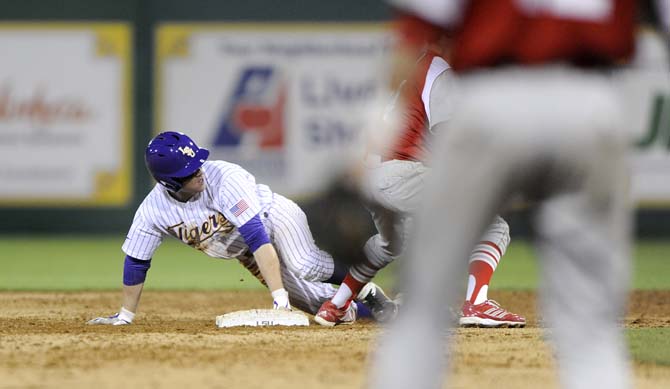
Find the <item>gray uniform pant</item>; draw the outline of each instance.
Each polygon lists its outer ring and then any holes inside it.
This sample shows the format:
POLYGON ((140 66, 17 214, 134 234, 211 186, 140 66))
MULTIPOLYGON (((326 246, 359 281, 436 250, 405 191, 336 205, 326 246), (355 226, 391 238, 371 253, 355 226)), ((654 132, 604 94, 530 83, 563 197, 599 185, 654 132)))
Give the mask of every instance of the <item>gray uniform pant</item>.
POLYGON ((411 387, 437 389, 444 374, 443 336, 446 325, 451 320, 445 310, 435 308, 456 303, 459 295, 459 279, 466 269, 468 255, 495 213, 515 195, 522 194, 541 201, 535 212, 537 246, 541 260, 541 307, 551 329, 548 334, 555 347, 561 383, 565 388, 629 388, 630 371, 622 332, 618 320, 622 317, 630 273, 629 246, 629 215, 625 153, 627 142, 623 134, 620 102, 608 79, 601 74, 558 66, 532 69, 513 68, 469 74, 460 81, 462 94, 448 129, 438 135, 432 174, 427 180, 426 191, 409 251, 416 266, 405 267, 408 291, 405 308, 383 337, 374 358, 371 382, 374 388, 395 389, 411 387))
MULTIPOLYGON (((350 272, 359 282, 369 282, 379 269, 383 268, 404 253, 408 236, 413 229, 413 215, 420 206, 425 185, 424 181, 429 170, 423 163, 404 160, 391 160, 376 164, 371 164, 368 169, 363 191, 370 201, 367 206, 373 220, 378 233, 372 236, 366 243, 364 250, 368 263, 358 264, 351 267, 350 272)), ((505 220, 496 215, 493 221, 482 235, 480 240, 492 242, 497 245, 500 250, 504 254, 510 241, 509 227, 505 220)))

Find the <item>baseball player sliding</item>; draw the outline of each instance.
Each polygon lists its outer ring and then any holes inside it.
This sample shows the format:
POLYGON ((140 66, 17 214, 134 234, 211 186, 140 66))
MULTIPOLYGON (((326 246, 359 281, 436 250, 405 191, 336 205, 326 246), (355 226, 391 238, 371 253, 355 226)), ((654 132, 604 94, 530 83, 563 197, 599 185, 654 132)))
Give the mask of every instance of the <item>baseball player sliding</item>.
MULTIPOLYGON (((209 150, 199 147, 187 135, 177 132, 163 132, 150 141, 145 152, 145 161, 149 171, 158 183, 139 206, 122 248, 126 255, 123 276, 123 302, 120 311, 112 316, 93 319, 89 324, 125 325, 133 322, 153 254, 164 238, 170 236, 214 258, 237 259, 270 289, 274 309, 291 309, 292 305, 309 313, 315 313, 320 305, 334 295, 336 290, 331 284, 341 282, 346 269, 338 269, 331 256, 315 245, 304 213, 294 202, 270 190, 268 186, 256 183, 254 177, 240 166, 223 161, 207 161, 209 150)), ((383 305, 384 292, 372 285, 367 307, 360 303, 350 304, 342 321, 352 324, 358 316, 383 305)))
MULTIPOLYGON (((361 292, 365 295, 370 294, 366 285, 379 271, 404 252, 406 238, 411 230, 412 214, 419 208, 425 177, 429 170, 423 162, 428 154, 427 143, 430 132, 435 126, 448 120, 454 97, 453 76, 448 64, 434 48, 425 51, 414 66, 412 75, 400 85, 400 93, 407 106, 402 113, 402 127, 396 144, 381 156, 373 156, 368 162, 367 176, 363 185, 366 196, 371 200, 368 206, 378 232, 368 240, 365 246, 366 261, 352 266, 333 299, 324 303, 315 317, 317 323, 327 326, 333 326, 344 321, 350 300, 361 292)), ((495 327, 524 327, 526 322, 525 318, 501 308, 499 304, 487 298, 488 284, 510 241, 509 225, 497 215, 471 254, 466 299, 461 308, 460 324, 464 326, 495 327)), ((383 311, 382 320, 395 316, 395 307, 389 304, 383 311)))

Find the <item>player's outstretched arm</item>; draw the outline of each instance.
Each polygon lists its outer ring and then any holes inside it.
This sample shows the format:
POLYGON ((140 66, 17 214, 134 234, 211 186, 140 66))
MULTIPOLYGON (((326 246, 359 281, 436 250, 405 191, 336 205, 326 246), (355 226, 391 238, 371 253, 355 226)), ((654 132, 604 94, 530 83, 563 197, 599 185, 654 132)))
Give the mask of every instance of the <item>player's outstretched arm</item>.
POLYGON ((98 317, 89 321, 88 324, 101 325, 124 325, 131 324, 134 319, 136 310, 138 306, 147 272, 150 266, 150 260, 140 260, 126 255, 124 266, 123 289, 123 303, 119 312, 111 316, 105 317, 98 317))
POLYGON ((275 309, 291 309, 288 297, 288 293, 284 288, 281 276, 278 256, 274 247, 271 243, 266 243, 261 246, 253 253, 261 273, 272 295, 274 301, 273 305, 275 309))
POLYGON ((284 288, 281 275, 278 255, 265 230, 258 213, 244 224, 238 227, 240 233, 252 253, 260 271, 260 273, 272 295, 274 301, 273 305, 275 309, 291 309, 288 297, 288 293, 284 288))

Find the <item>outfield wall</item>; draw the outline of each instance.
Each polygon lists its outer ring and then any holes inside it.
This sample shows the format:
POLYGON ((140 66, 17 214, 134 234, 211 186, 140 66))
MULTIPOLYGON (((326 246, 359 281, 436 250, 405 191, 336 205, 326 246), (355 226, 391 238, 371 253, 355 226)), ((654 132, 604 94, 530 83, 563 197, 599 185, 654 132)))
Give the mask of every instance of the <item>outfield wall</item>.
MULTIPOLYGON (((94 40, 96 25, 109 23, 125 27, 129 39, 124 41, 130 50, 122 60, 130 64, 127 74, 109 69, 118 80, 102 90, 66 90, 51 74, 46 96, 77 96, 76 104, 98 97, 107 101, 86 109, 98 114, 60 141, 62 148, 47 156, 39 153, 24 155, 26 147, 9 159, 18 167, 22 158, 34 160, 33 169, 24 169, 25 176, 33 173, 31 179, 26 179, 0 195, 0 233, 21 233, 118 232, 126 230, 136 207, 152 184, 141 158, 146 141, 153 135, 155 108, 154 38, 162 23, 171 22, 292 22, 383 21, 388 13, 383 3, 371 0, 330 2, 249 0, 241 2, 195 0, 191 1, 159 0, 65 0, 56 2, 32 0, 18 1, 0 0, 0 24, 16 29, 33 28, 47 32, 41 36, 53 35, 53 27, 85 35, 83 39, 94 40), (77 143, 92 152, 78 160, 73 145, 64 145, 67 139, 82 138, 92 133, 108 138, 92 137, 77 143), (74 180, 73 186, 62 185, 63 179, 53 184, 39 179, 39 175, 53 176, 54 171, 74 180), (110 181, 116 179, 118 183, 112 199, 101 198, 110 181), (109 150, 109 162, 102 166, 92 166, 105 150, 109 150), (127 80, 132 80, 126 96, 120 101, 118 96, 127 80), (119 106, 128 103, 127 110, 119 106)), ((39 76, 28 83, 14 82, 15 105, 35 102, 39 93, 39 76)), ((32 138, 25 137, 21 144, 25 144, 33 138, 52 139, 51 145, 57 145, 57 141, 43 135, 44 123, 34 125, 32 118, 25 118, 23 128, 16 121, 0 123, 3 132, 26 129, 33 132, 32 138)), ((81 66, 86 66, 87 54, 96 55, 85 48, 68 54, 68 58, 79 54, 81 66)), ((63 119, 48 129, 53 133, 72 126, 72 120, 63 119)), ((87 80, 76 79, 78 68, 65 66, 75 83, 86 86, 87 80)), ((30 37, 15 37, 12 46, 18 53, 30 37)), ((8 69, 0 64, 0 84, 7 73, 8 69)), ((37 43, 49 48, 49 41, 37 43)), ((7 169, 18 173, 18 168, 7 169)), ((27 66, 24 73, 31 74, 27 66)))
MULTIPOLYGON (((326 224, 335 216, 310 196, 322 189, 325 178, 321 172, 347 150, 360 144, 361 106, 379 96, 383 73, 376 71, 388 51, 384 22, 390 14, 381 0, 325 2, 253 0, 242 2, 191 0, 123 0, 1 1, 0 6, 0 43, 7 53, 0 70, 0 179, 5 183, 0 190, 0 233, 117 232, 126 230, 135 208, 152 184, 145 170, 141 156, 146 142, 158 129, 180 129, 190 133, 216 157, 242 164, 275 190, 303 202, 310 213, 327 213, 318 219, 326 224)), ((670 81, 667 71, 652 54, 618 77, 635 120, 628 124, 635 145, 633 191, 639 206, 639 232, 644 235, 663 235, 670 231, 670 81)), ((528 226, 523 211, 510 215, 513 231, 525 235, 528 226)), ((363 210, 356 208, 352 215, 362 230, 372 228, 363 210)))

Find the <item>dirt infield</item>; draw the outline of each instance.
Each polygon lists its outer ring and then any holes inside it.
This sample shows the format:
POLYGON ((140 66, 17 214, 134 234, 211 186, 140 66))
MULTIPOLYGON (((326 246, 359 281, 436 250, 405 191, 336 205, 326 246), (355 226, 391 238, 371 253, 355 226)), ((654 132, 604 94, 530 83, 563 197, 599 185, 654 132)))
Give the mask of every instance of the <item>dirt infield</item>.
MULTIPOLYGON (((267 306, 267 295, 263 292, 148 292, 144 296, 135 324, 123 327, 87 326, 85 322, 95 316, 113 313, 118 307, 121 292, 51 293, 0 293, 0 388, 178 388, 310 388, 362 388, 365 382, 368 351, 373 348, 379 329, 373 322, 361 321, 352 326, 324 328, 314 324, 302 329, 254 328, 216 329, 213 317, 226 312, 267 306)), ((557 387, 550 351, 544 343, 535 308, 535 296, 530 292, 498 292, 491 295, 509 309, 528 316, 529 326, 523 329, 462 329, 458 332, 454 375, 449 387, 458 388, 552 388, 557 387)), ((670 292, 637 292, 632 297, 626 325, 632 327, 670 327, 670 292)), ((637 364, 635 368, 637 388, 670 387, 670 367, 637 364)))

